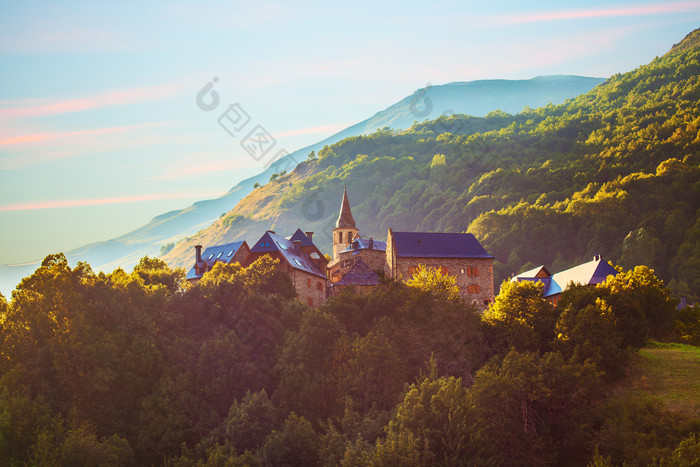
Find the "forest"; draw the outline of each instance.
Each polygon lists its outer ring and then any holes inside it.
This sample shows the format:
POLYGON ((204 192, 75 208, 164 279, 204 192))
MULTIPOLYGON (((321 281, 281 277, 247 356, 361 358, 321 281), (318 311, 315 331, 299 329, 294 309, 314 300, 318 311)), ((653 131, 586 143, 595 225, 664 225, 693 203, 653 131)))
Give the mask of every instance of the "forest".
POLYGON ((667 288, 647 266, 631 268, 595 287, 574 286, 565 292, 557 308, 541 297, 541 288, 533 283, 504 282, 494 303, 483 315, 461 301, 453 277, 426 268, 406 283, 387 280, 369 296, 348 291, 315 309, 299 302, 288 274, 266 255, 247 267, 219 263, 195 285, 184 282, 182 269, 171 269, 161 260, 144 257, 132 272, 95 273, 85 262, 71 268, 62 254, 47 256, 39 268, 16 287, 9 302, 0 295, 0 465, 336 466, 441 465, 696 466, 700 455, 700 415, 669 410, 662 400, 614 390, 625 377, 630 357, 643 346, 658 340, 700 345, 700 313, 696 307, 677 311, 667 288))
POLYGON ((524 110, 515 116, 497 110, 482 118, 459 115, 443 116, 434 121, 416 122, 410 130, 396 131, 386 128, 369 135, 348 138, 312 154, 293 171, 278 176, 261 186, 211 227, 180 243, 164 259, 173 266, 190 265, 194 243, 205 245, 252 238, 268 228, 291 233, 299 227, 317 232, 317 246, 327 252, 343 189, 346 183, 355 218, 363 236, 384 239, 389 227, 398 231, 472 232, 496 260, 495 267, 496 285, 511 275, 544 264, 552 272, 564 270, 597 255, 626 269, 642 264, 654 269, 676 297, 700 300, 700 31, 695 31, 664 55, 631 72, 614 75, 593 90, 561 105, 524 110))

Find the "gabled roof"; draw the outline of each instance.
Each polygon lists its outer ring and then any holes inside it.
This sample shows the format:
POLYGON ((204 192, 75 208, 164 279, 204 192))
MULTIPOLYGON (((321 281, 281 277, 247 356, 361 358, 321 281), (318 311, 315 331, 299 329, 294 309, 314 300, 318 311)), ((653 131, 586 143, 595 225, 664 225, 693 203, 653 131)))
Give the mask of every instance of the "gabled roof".
MULTIPOLYGON (((357 238, 345 249, 340 252, 358 251, 368 249, 370 249, 370 239, 357 238)), ((386 242, 372 240, 373 245, 371 249, 379 251, 386 251, 386 242)))
POLYGON ((614 276, 618 273, 612 266, 602 260, 600 256, 596 256, 592 261, 585 263, 547 277, 536 277, 531 273, 537 270, 544 269, 544 267, 536 268, 514 277, 512 281, 524 281, 541 282, 545 284, 543 292, 543 297, 548 297, 559 294, 566 290, 571 282, 582 285, 595 285, 604 282, 610 275, 614 276))
MULTIPOLYGON (((216 262, 222 262, 229 263, 232 261, 233 257, 244 244, 246 244, 245 240, 207 247, 202 253, 202 263, 207 265, 207 270, 211 269, 216 262)), ((202 276, 196 274, 195 268, 194 266, 190 268, 185 279, 194 279, 202 276)))
POLYGON ((278 252, 286 261, 289 265, 296 269, 322 277, 325 279, 326 277, 315 265, 307 253, 301 251, 297 252, 293 241, 273 233, 268 230, 256 243, 251 249, 251 253, 267 253, 278 252))
POLYGON ((290 237, 289 238, 290 241, 300 240, 302 246, 315 246, 314 244, 308 237, 301 229, 297 229, 295 233, 290 237))
POLYGON ((550 277, 551 275, 544 265, 532 269, 524 272, 517 275, 517 277, 522 278, 550 277))
MULTIPOLYGON (((614 276, 618 273, 613 267, 606 262, 601 260, 599 255, 594 260, 574 267, 570 269, 552 275, 552 280, 558 284, 562 291, 566 289, 569 283, 572 282, 583 285, 594 285, 604 282, 610 275, 614 276)), ((562 292, 551 291, 550 295, 562 292)))
POLYGON ((350 285, 363 286, 367 286, 378 285, 380 282, 379 276, 366 265, 360 257, 357 261, 343 277, 343 278, 332 286, 346 286, 350 285))
POLYGON ((474 236, 468 233, 445 233, 423 232, 392 232, 394 244, 394 248, 397 257, 433 257, 456 258, 494 258, 489 255, 474 236))
POLYGON ((356 228, 355 221, 352 215, 349 202, 347 195, 347 190, 345 189, 344 191, 339 217, 336 224, 336 228, 356 228))

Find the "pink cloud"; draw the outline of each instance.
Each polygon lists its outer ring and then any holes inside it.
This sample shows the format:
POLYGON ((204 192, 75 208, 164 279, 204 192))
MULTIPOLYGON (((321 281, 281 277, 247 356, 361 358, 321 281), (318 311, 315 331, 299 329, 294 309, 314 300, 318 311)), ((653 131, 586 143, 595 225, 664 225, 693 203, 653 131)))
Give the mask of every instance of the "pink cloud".
POLYGON ((60 139, 77 137, 82 136, 101 136, 135 129, 147 126, 152 126, 155 124, 141 124, 135 125, 106 128, 91 130, 68 132, 58 132, 36 133, 6 137, 0 140, 0 146, 16 145, 40 143, 43 143, 60 139))
POLYGON ((11 100, 0 101, 0 119, 14 119, 24 117, 33 117, 76 112, 91 110, 109 106, 132 104, 162 100, 176 95, 189 87, 182 83, 169 83, 161 85, 110 91, 104 93, 86 97, 63 99, 45 99, 11 100))
POLYGON ((0 211, 20 211, 46 209, 68 208, 101 205, 130 203, 148 201, 173 200, 183 199, 208 198, 220 196, 222 193, 215 193, 207 192, 205 193, 160 193, 121 197, 78 199, 66 200, 49 200, 10 204, 0 206, 0 211))
POLYGON ((696 1, 684 1, 678 2, 640 5, 627 7, 617 7, 586 10, 576 10, 518 15, 509 15, 501 18, 496 22, 503 23, 528 23, 560 20, 611 17, 635 16, 692 12, 700 11, 700 2, 696 1))

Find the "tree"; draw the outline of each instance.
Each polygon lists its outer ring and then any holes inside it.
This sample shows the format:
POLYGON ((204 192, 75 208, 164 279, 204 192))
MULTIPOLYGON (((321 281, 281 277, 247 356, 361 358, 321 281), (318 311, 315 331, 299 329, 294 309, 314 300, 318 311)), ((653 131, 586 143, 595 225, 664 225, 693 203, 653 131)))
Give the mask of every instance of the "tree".
POLYGON ((537 350, 543 352, 548 350, 554 337, 554 327, 558 317, 558 311, 549 301, 542 297, 543 284, 529 281, 506 281, 501 284, 501 289, 493 304, 483 315, 487 334, 492 341, 495 349, 503 351, 512 347, 520 351, 528 351, 537 350))
POLYGON ((455 302, 462 300, 456 283, 456 278, 447 274, 436 268, 429 268, 421 264, 416 272, 406 283, 410 287, 431 294, 439 300, 455 302))
POLYGON ((310 422, 304 418, 291 413, 285 422, 283 428, 279 431, 274 431, 267 436, 263 445, 260 449, 258 455, 264 466, 312 467, 321 465, 319 456, 320 440, 318 435, 314 430, 310 422))

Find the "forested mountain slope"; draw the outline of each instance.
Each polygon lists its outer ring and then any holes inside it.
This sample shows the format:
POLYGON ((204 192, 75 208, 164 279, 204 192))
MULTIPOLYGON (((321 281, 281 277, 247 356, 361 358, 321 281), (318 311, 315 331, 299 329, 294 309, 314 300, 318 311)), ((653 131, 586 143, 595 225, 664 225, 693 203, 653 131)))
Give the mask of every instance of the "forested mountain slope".
POLYGON ((176 246, 165 258, 171 265, 190 266, 193 244, 207 245, 243 237, 252 242, 267 227, 289 234, 298 226, 318 232, 314 240, 326 251, 330 251, 330 233, 337 215, 343 184, 347 184, 354 215, 363 236, 386 237, 386 230, 471 231, 496 258, 497 281, 534 264, 546 264, 556 271, 597 254, 627 268, 638 263, 652 266, 677 294, 697 298, 700 291, 700 107, 700 33, 697 29, 663 56, 631 72, 614 75, 593 90, 563 104, 527 110, 515 115, 495 111, 482 118, 455 115, 417 124, 404 131, 382 129, 370 135, 352 137, 325 148, 290 174, 277 177, 253 192, 216 223, 176 246))

